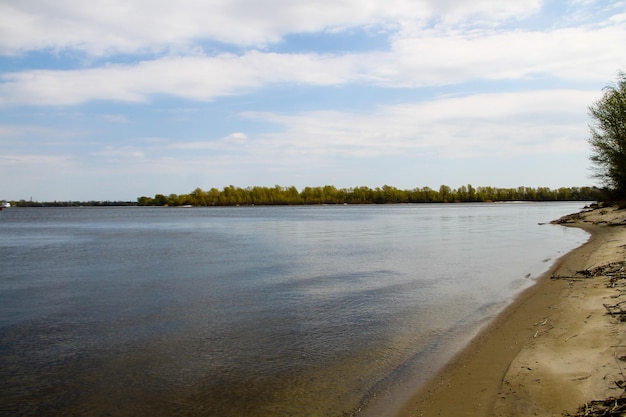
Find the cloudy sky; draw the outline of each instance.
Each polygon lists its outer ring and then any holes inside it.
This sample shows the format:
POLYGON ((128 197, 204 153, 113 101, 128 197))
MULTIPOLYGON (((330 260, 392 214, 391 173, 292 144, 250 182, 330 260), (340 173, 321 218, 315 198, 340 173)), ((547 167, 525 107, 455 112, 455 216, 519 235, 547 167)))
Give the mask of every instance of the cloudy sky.
POLYGON ((0 199, 67 200, 133 200, 142 195, 188 193, 197 187, 252 186, 381 186, 386 184, 404 189, 464 185, 553 187, 595 185, 590 175, 587 109, 626 66, 626 1, 562 0, 65 0, 1 0, 0 11, 0 199))

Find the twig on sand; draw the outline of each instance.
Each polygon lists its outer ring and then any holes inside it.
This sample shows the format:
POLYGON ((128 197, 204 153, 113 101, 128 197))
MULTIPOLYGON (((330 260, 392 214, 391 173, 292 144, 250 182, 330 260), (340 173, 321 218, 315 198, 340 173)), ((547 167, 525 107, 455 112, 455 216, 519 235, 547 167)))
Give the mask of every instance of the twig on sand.
POLYGON ((612 397, 605 400, 595 400, 587 403, 580 407, 575 414, 566 413, 565 415, 571 417, 593 417, 597 416, 616 417, 622 417, 626 416, 626 397, 614 398, 612 397))
POLYGON ((555 275, 551 276, 551 279, 558 280, 563 280, 580 281, 588 279, 588 277, 572 276, 562 276, 555 275))
POLYGON ((621 321, 626 321, 626 310, 623 310, 621 305, 626 302, 623 301, 614 305, 610 305, 603 303, 603 305, 607 311, 609 315, 614 316, 619 316, 621 321))

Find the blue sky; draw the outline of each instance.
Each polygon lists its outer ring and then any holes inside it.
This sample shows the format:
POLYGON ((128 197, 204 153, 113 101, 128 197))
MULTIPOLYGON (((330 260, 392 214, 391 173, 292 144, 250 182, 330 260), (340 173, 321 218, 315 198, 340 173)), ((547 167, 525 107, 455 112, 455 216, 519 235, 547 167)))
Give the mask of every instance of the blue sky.
POLYGON ((92 0, 8 0, 0 2, 0 199, 69 200, 133 200, 142 195, 180 193, 225 186, 320 186, 328 184, 340 187, 392 185, 404 189, 445 185, 560 187, 596 185, 590 174, 587 109, 626 66, 626 1, 457 0, 178 0, 92 0))

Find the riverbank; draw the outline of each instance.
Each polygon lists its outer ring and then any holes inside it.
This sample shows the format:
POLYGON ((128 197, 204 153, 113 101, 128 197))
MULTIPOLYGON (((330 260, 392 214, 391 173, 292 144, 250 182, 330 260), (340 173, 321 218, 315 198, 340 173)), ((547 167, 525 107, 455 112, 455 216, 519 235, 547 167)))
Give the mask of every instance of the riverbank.
POLYGON ((626 211, 613 208, 602 208, 564 217, 559 223, 569 226, 582 228, 591 233, 590 241, 564 256, 532 287, 523 293, 454 359, 427 384, 417 392, 399 413, 399 417, 429 416, 494 416, 503 417, 575 415, 579 407, 592 401, 621 396, 625 389, 619 387, 626 378, 623 373, 626 363, 619 359, 626 354, 626 342, 619 313, 609 316, 607 306, 618 304, 621 293, 619 283, 607 288, 609 271, 596 268, 613 263, 623 263, 626 256, 626 211))

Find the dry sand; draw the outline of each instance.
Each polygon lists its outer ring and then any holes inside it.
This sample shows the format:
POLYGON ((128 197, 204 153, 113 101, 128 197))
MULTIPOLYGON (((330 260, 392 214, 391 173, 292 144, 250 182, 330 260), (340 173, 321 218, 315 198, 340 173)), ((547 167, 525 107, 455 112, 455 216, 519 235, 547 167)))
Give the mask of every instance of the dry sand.
POLYGON ((575 414, 578 408, 589 401, 621 396, 625 392, 615 384, 625 379, 626 362, 617 359, 626 354, 626 323, 620 322, 619 317, 608 315, 604 304, 614 305, 623 300, 626 310, 626 292, 623 299, 619 288, 607 288, 607 276, 585 277, 576 271, 589 271, 593 268, 626 259, 626 211, 610 207, 593 210, 572 216, 563 223, 570 226, 581 227, 592 233, 589 242, 566 255, 531 288, 526 291, 445 368, 409 401, 398 416, 495 416, 502 417, 531 416, 558 416, 575 414))

